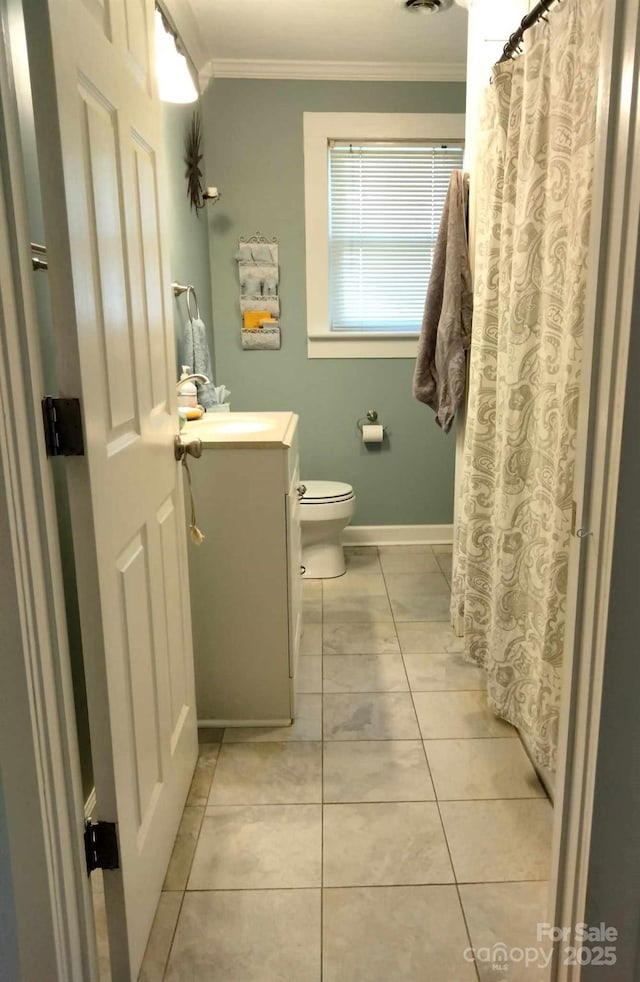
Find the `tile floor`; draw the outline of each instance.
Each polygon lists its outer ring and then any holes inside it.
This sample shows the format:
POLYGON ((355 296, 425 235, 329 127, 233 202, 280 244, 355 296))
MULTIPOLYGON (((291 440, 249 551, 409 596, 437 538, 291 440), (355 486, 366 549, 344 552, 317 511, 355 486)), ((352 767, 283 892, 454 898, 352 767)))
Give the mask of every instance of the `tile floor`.
POLYGON ((552 809, 514 730, 487 712, 481 671, 467 663, 448 623, 450 549, 423 547, 349 548, 347 574, 333 581, 305 581, 305 627, 298 685, 299 711, 293 727, 201 733, 201 752, 140 977, 141 982, 457 982, 496 980, 543 982, 544 971, 513 961, 506 966, 464 958, 469 945, 486 950, 499 941, 514 949, 536 944, 534 927, 545 915, 550 858, 552 809))

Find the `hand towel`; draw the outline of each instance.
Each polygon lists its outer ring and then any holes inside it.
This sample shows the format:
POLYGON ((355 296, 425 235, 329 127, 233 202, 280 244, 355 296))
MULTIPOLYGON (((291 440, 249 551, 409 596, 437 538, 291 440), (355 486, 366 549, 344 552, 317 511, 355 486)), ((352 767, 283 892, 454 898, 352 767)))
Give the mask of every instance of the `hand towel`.
POLYGON ((184 353, 183 362, 189 365, 192 372, 205 375, 210 381, 206 383, 196 383, 198 391, 198 401, 206 410, 216 403, 212 377, 212 369, 210 351, 205 326, 201 318, 197 317, 187 321, 184 330, 184 353))
POLYGON ((458 408, 464 399, 466 382, 466 351, 470 348, 473 301, 467 232, 469 176, 457 169, 452 173, 433 258, 433 264, 427 294, 413 382, 414 397, 432 408, 436 414, 436 421, 445 432, 449 431, 458 408))

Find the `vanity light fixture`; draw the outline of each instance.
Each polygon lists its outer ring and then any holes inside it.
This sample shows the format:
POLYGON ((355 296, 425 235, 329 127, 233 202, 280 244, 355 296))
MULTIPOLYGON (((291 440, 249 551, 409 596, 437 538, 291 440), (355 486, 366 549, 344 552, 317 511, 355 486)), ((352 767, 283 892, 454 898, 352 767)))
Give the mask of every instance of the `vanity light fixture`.
POLYGON ((412 10, 426 10, 430 12, 436 12, 442 7, 442 0, 405 0, 405 8, 412 10))
POLYGON ((198 92, 194 83, 185 55, 180 51, 178 38, 161 10, 156 5, 155 16, 156 71, 160 101, 183 104, 193 102, 198 99, 198 92))

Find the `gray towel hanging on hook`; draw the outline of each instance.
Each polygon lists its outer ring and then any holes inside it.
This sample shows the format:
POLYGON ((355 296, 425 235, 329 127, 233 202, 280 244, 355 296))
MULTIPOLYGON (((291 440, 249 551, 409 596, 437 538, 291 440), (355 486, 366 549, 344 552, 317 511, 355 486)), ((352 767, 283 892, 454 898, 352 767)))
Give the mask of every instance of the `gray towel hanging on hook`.
POLYGON ((433 264, 427 294, 413 382, 413 395, 434 410, 437 422, 446 433, 450 430, 457 410, 464 398, 466 385, 466 352, 470 346, 473 302, 467 228, 468 218, 469 176, 458 169, 452 173, 433 259, 433 264))
POLYGON ((206 327, 200 316, 199 306, 194 288, 190 285, 186 292, 186 299, 188 318, 184 328, 183 339, 183 363, 188 364, 193 374, 203 374, 209 379, 208 383, 196 383, 198 390, 198 401, 206 410, 216 404, 213 381, 213 375, 210 351, 206 327))

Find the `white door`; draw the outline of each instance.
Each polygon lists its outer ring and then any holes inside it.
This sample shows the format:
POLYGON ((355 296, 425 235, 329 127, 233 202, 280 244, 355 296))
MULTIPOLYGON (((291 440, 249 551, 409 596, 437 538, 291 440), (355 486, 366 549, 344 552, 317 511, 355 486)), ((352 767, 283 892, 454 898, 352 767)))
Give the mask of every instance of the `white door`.
POLYGON ((149 0, 25 0, 25 10, 61 394, 80 397, 84 420, 86 457, 67 460, 99 820, 117 822, 121 869, 104 874, 113 979, 136 979, 198 751, 182 490, 173 445, 176 432, 174 347, 166 241, 161 108, 156 96, 153 66, 153 3, 149 0))

